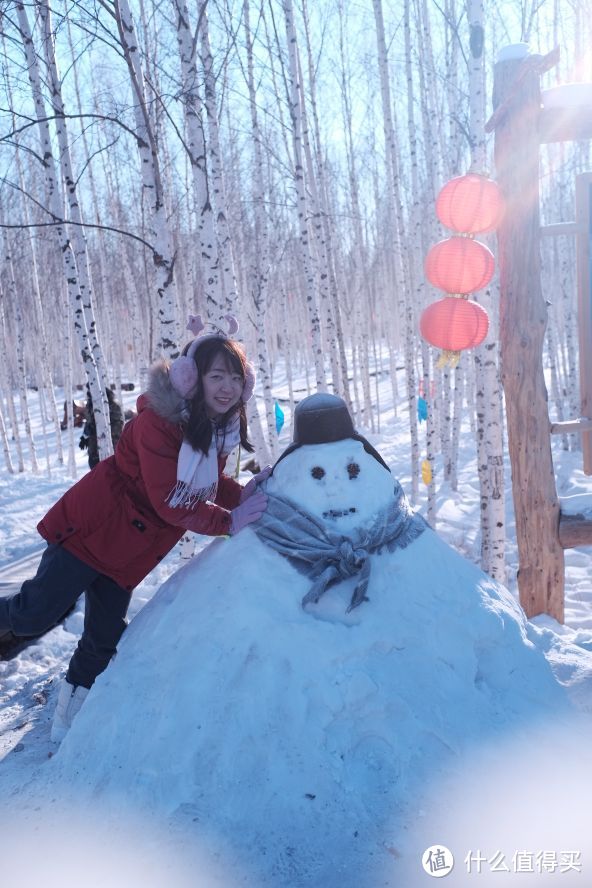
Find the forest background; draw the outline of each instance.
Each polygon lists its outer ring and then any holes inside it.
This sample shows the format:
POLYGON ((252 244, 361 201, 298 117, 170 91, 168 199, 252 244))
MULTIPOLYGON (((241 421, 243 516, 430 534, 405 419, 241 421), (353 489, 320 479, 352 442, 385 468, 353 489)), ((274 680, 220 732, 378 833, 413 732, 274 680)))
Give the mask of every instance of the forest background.
MULTIPOLYGON (((409 493, 416 502, 427 462, 427 518, 436 526, 438 485, 456 486, 458 444, 463 422, 476 437, 481 505, 481 564, 494 578, 505 579, 504 435, 497 335, 498 282, 474 296, 488 309, 492 322, 486 343, 463 356, 457 368, 436 369, 437 354, 418 335, 419 314, 438 294, 425 281, 422 262, 430 246, 445 235, 434 212, 435 197, 445 181, 470 169, 495 175, 483 125, 491 110, 493 64, 501 46, 526 41, 534 54, 560 47, 560 62, 543 77, 543 85, 592 79, 592 3, 575 0, 506 0, 499 2, 448 0, 321 0, 196 0, 55 2, 2 0, 1 10, 0 138, 2 263, 0 267, 0 428, 7 471, 41 471, 27 407, 27 391, 36 387, 46 420, 56 426, 57 451, 51 458, 75 471, 73 433, 63 448, 56 386, 69 404, 88 380, 94 402, 101 455, 111 452, 104 391, 107 384, 144 383, 152 359, 176 356, 189 337, 184 324, 191 313, 221 325, 229 312, 240 319, 240 336, 257 366, 260 386, 249 416, 259 462, 277 457, 277 407, 290 410, 307 391, 332 390, 346 398, 359 428, 379 433, 384 410, 405 411, 409 422, 409 493), (281 369, 289 396, 279 405, 273 386, 281 369), (379 381, 390 378, 391 400, 379 395, 379 381), (418 397, 427 400, 427 422, 419 422, 418 397), (306 391, 295 390, 293 379, 305 376, 306 391)), ((566 236, 542 239, 543 291, 550 304, 544 356, 553 419, 579 417, 575 243, 566 236)), ((574 217, 574 176, 590 167, 590 143, 545 145, 541 150, 541 221, 571 221, 574 217)), ((560 447, 578 449, 578 436, 564 435, 560 447)))

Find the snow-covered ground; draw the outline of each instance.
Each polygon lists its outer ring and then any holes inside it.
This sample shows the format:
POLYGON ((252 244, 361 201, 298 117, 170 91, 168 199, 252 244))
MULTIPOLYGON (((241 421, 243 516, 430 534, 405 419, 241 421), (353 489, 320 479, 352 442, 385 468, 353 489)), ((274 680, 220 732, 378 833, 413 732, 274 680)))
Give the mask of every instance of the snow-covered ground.
MULTIPOLYGON (((429 883, 417 850, 444 843, 456 854, 453 885, 497 883, 502 875, 520 884, 588 884, 592 878, 587 810, 578 804, 590 794, 589 719, 592 707, 592 548, 566 551, 566 625, 541 616, 524 628, 509 603, 488 608, 482 603, 497 593, 474 567, 479 551, 478 486, 473 438, 467 428, 461 437, 458 492, 440 487, 437 533, 467 561, 421 538, 402 554, 394 574, 412 594, 406 614, 399 614, 390 598, 354 613, 359 635, 348 666, 339 620, 318 621, 292 606, 305 590, 302 577, 282 572, 278 554, 265 552, 249 530, 230 542, 215 541, 204 557, 183 567, 155 598, 156 589, 180 567, 176 551, 135 591, 130 616, 155 599, 125 636, 121 653, 85 705, 86 712, 55 759, 48 733, 58 684, 82 626, 81 607, 60 627, 0 667, 0 846, 7 850, 0 871, 7 880, 54 885, 244 885, 411 886, 429 883), (244 790, 223 773, 206 787, 207 756, 191 764, 191 752, 198 747, 196 714, 188 700, 186 667, 194 671, 196 699, 210 707, 198 714, 211 746, 223 752, 230 770, 235 755, 244 790), (315 779, 324 756, 310 738, 323 742, 323 722, 331 712, 333 748, 344 748, 350 782, 315 779), (232 545, 237 582, 225 576, 229 606, 209 607, 207 589, 220 573, 221 547, 232 545), (233 707, 216 707, 229 689, 215 686, 236 663, 237 651, 251 656, 255 680, 237 674, 233 707), (300 763, 280 761, 281 737, 300 731, 308 754, 300 763), (415 655, 380 661, 381 645, 395 637, 415 655), (486 701, 470 681, 476 637, 480 638, 478 684, 488 689, 486 701), (273 837, 279 834, 293 816, 293 839, 279 852, 273 837), (348 865, 348 854, 357 841, 364 851, 350 860, 366 863, 365 874, 348 865), (307 668, 326 666, 302 696, 307 668), (259 742, 245 746, 245 719, 250 733, 259 742), (341 823, 352 827, 352 835, 335 835, 341 823), (207 816, 217 789, 216 818, 207 816), (75 806, 74 786, 87 787, 75 806), (163 618, 163 602, 170 600, 169 620, 163 618), (136 656, 146 638, 145 662, 136 656), (118 787, 118 804, 105 787, 118 787), (241 845, 240 823, 250 826, 241 845), (302 864, 307 842, 310 868, 302 864), (164 723, 166 742, 155 727, 164 723), (326 860, 319 862, 324 836, 326 860)), ((72 481, 52 462, 52 477, 1 473, 0 567, 42 546, 34 525, 72 481)), ((407 413, 382 410, 379 435, 360 427, 409 492, 407 413)), ((582 475, 580 454, 564 451, 553 441, 558 493, 581 503, 592 497, 592 480, 582 475)), ((516 550, 511 513, 510 475, 507 467, 508 589, 516 597, 516 550)), ((40 454, 42 433, 35 393, 30 394, 40 454)), ((286 410, 281 446, 289 444, 291 420, 286 410)), ((380 387, 381 402, 387 405, 391 385, 385 377, 380 387)), ((77 450, 78 469, 85 471, 86 455, 77 450)), ((280 379, 273 392, 282 399, 286 391, 280 379)), ((53 432, 47 431, 49 452, 54 454, 53 432)), ((200 551, 211 541, 199 538, 200 551)))

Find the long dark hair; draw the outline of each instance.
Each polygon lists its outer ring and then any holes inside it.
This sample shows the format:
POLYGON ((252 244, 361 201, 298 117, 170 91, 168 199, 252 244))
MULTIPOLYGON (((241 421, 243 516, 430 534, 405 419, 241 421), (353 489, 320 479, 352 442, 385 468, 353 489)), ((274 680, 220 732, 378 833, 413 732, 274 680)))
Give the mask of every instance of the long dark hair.
MULTIPOLYGON (((206 340, 197 347, 194 357, 198 371, 198 383, 196 392, 190 402, 190 411, 189 418, 185 426, 185 437, 194 449, 207 453, 211 443, 213 431, 211 418, 207 415, 204 399, 203 377, 211 368, 217 356, 221 355, 229 371, 239 373, 245 380, 246 357, 242 346, 235 341, 221 338, 213 338, 206 340)), ((254 448, 247 436, 247 423, 245 406, 241 398, 238 404, 241 447, 248 452, 254 452, 254 448)), ((236 404, 217 420, 218 427, 223 429, 238 410, 236 404)), ((183 355, 189 349, 189 342, 183 350, 183 355)))

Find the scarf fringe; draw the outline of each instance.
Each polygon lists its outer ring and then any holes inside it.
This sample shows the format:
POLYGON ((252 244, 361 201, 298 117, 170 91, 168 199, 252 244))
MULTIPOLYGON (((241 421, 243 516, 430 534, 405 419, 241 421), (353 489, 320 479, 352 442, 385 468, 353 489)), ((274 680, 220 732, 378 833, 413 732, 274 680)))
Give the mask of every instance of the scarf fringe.
MULTIPOLYGON (((408 520, 401 531, 398 536, 386 543, 387 550, 390 554, 398 548, 404 549, 419 537, 429 525, 421 515, 414 513, 410 510, 408 516, 408 520)), ((377 553, 380 554, 384 546, 384 543, 377 548, 377 553)))
POLYGON ((330 587, 349 577, 357 576, 358 580, 347 609, 348 613, 369 600, 367 594, 371 570, 370 554, 379 554, 385 549, 390 552, 405 548, 421 535, 428 526, 426 521, 411 508, 400 485, 395 481, 394 496, 391 505, 380 511, 369 527, 353 529, 350 537, 343 535, 286 498, 268 493, 268 507, 254 527, 255 532, 261 540, 289 559, 294 567, 313 581, 312 586, 302 600, 303 607, 317 603, 330 587))
POLYGON ((192 488, 190 483, 177 481, 175 485, 165 500, 171 508, 180 507, 194 509, 199 502, 214 501, 217 493, 218 483, 214 482, 209 487, 196 490, 192 488))
POLYGON ((199 502, 216 501, 219 479, 218 456, 226 456, 240 441, 240 418, 238 412, 226 427, 218 428, 212 419, 212 440, 206 454, 194 449, 187 440, 183 440, 179 452, 177 463, 177 479, 175 485, 164 501, 172 508, 181 508, 194 509, 199 502))

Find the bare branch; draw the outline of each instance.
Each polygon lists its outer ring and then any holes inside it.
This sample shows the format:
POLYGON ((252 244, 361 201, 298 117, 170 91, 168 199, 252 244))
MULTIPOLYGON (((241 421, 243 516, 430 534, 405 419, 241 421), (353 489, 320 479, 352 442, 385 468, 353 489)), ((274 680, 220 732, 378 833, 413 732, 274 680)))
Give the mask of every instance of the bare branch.
MULTIPOLYGON (((12 140, 14 136, 40 123, 56 120, 81 119, 90 118, 96 120, 108 121, 116 124, 133 137, 136 142, 140 141, 137 133, 125 124, 117 117, 95 113, 86 113, 84 114, 68 114, 52 115, 41 118, 30 118, 26 115, 20 114, 17 116, 27 119, 28 123, 5 134, 0 136, 0 142, 12 140)), ((8 111, 9 113, 18 114, 11 109, 0 108, 0 111, 8 111)))
POLYGON ((96 229, 123 235, 139 242, 150 251, 154 251, 154 246, 139 236, 127 231, 110 226, 102 225, 95 223, 77 223, 70 220, 59 220, 57 221, 41 223, 41 222, 27 224, 23 223, 18 224, 0 223, 0 228, 24 230, 25 229, 77 225, 85 229, 96 229))

